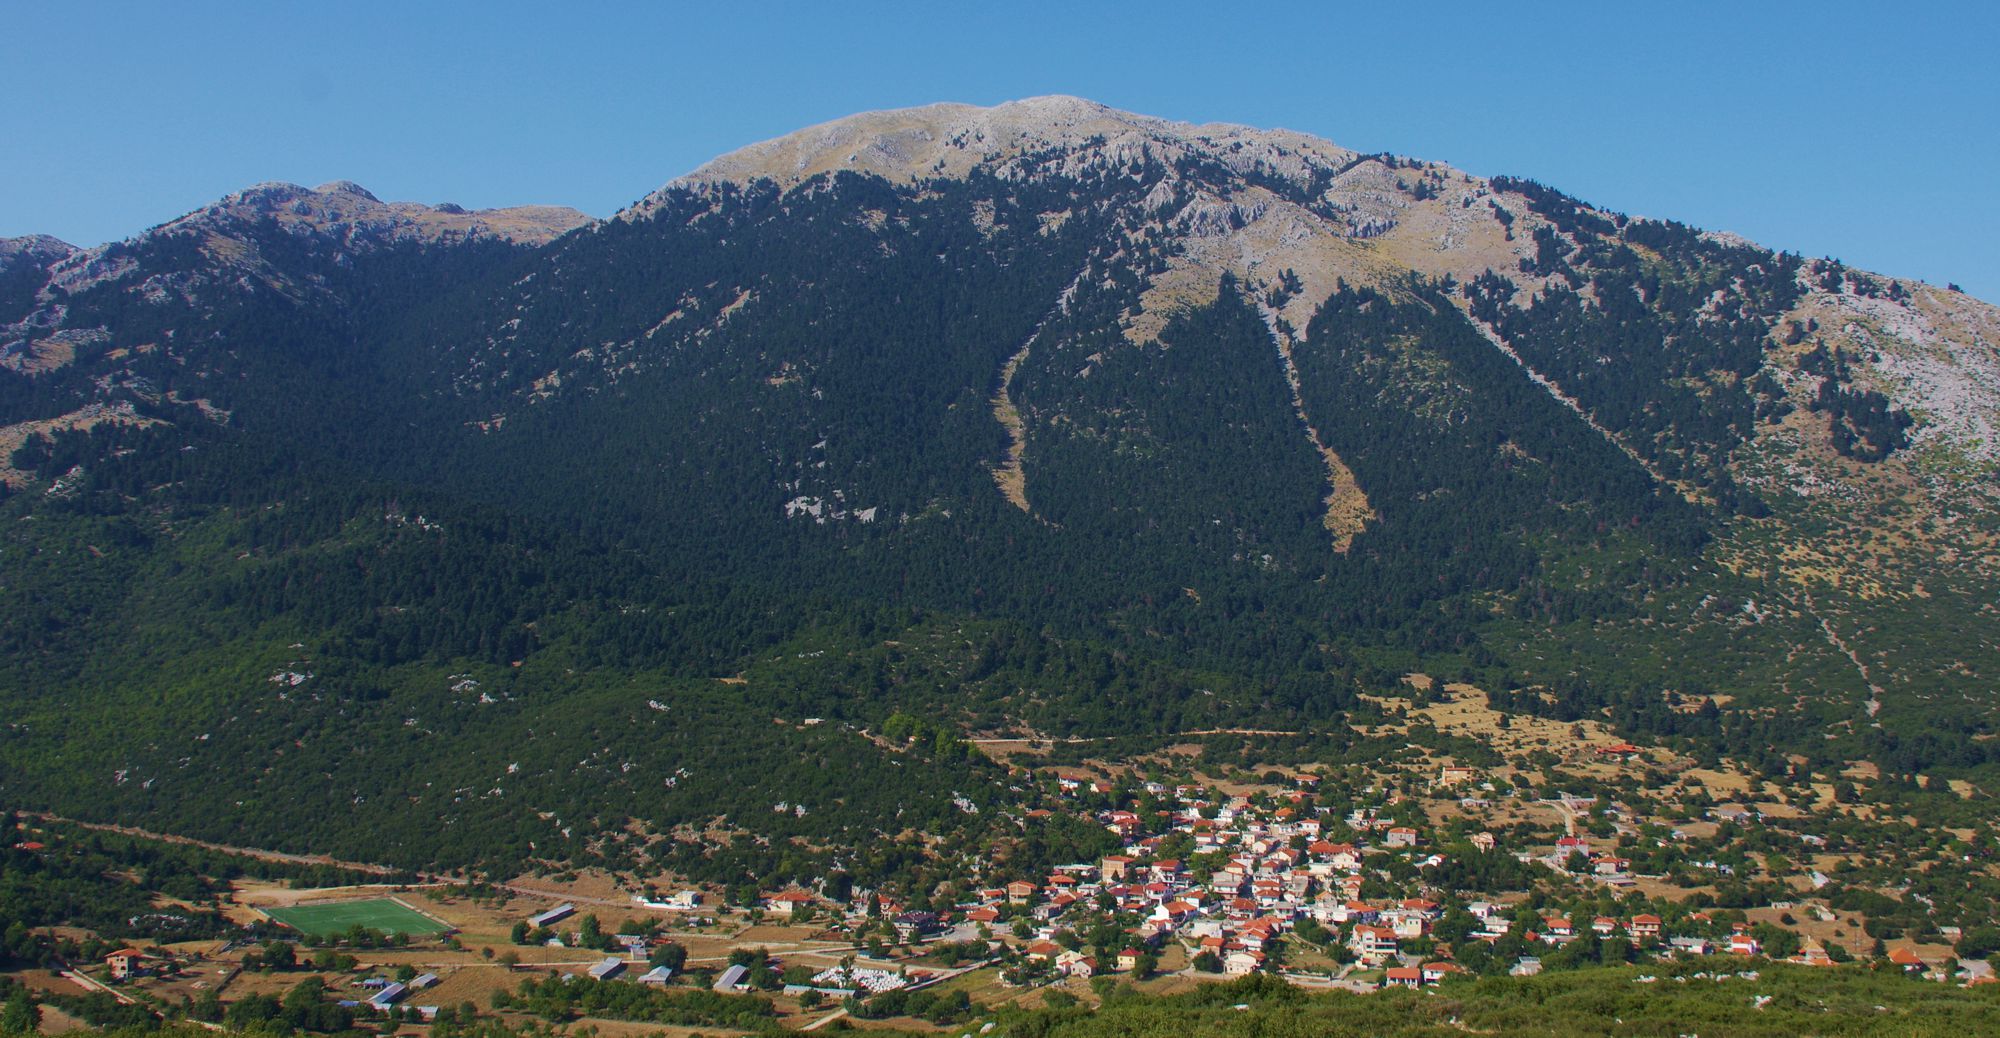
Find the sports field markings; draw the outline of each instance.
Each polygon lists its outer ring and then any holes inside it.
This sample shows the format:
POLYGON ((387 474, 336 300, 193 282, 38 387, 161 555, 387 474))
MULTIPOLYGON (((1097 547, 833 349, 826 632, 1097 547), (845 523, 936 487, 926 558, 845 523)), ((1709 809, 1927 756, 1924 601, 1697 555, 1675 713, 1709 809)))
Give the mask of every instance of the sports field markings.
POLYGON ((315 937, 340 935, 358 925, 366 929, 417 936, 433 935, 451 929, 450 925, 409 905, 398 898, 372 898, 264 909, 264 914, 274 921, 315 937))

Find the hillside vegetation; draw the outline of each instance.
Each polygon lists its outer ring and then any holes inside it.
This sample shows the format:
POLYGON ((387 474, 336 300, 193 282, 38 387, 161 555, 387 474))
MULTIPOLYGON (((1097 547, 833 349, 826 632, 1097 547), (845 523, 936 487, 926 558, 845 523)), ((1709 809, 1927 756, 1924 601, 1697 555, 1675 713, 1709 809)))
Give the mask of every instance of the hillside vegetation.
POLYGON ((600 224, 535 210, 488 218, 381 204, 355 189, 257 189, 103 250, 9 249, 0 278, 0 430, 13 438, 0 521, 0 787, 11 803, 217 839, 425 868, 642 862, 715 878, 903 874, 943 846, 979 847, 1023 796, 968 737, 1118 737, 1134 749, 1223 728, 1316 732, 1341 741, 1410 670, 1476 682, 1512 713, 1608 722, 1631 737, 1828 778, 1859 761, 1988 790, 1997 776, 1994 515, 1992 307, 1663 222, 1607 214, 1540 184, 1236 127, 1187 127, 1058 98, 987 110, 944 107, 867 118, 746 150, 600 224), (1356 524, 1325 521, 1336 491, 1366 499, 1356 524), (896 714, 923 719, 921 739, 880 737, 896 714))

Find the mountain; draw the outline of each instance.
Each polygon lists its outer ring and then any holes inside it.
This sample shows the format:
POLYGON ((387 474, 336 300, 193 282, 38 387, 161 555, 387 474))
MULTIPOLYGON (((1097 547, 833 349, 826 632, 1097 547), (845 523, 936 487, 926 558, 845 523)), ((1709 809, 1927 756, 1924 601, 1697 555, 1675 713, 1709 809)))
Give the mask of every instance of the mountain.
MULTIPOLYGON (((166 362, 182 367, 189 359, 167 343, 152 341, 112 345, 117 333, 130 336, 137 330, 119 319, 118 308, 133 302, 161 316, 141 323, 161 339, 187 333, 189 325, 235 307, 278 297, 303 310, 342 306, 340 283, 358 259, 375 254, 442 255, 541 245, 588 220, 583 213, 561 207, 529 206, 472 212, 451 204, 383 203, 357 184, 338 182, 311 189, 279 183, 260 184, 128 240, 82 250, 45 236, 0 241, 0 367, 29 377, 8 386, 20 401, 0 435, 0 447, 10 454, 29 433, 88 427, 108 417, 138 421, 140 407, 185 402, 171 396, 163 401, 147 387, 146 365, 131 358, 159 353, 166 362), (70 312, 79 300, 93 300, 97 310, 112 309, 93 324, 70 312), (99 369, 128 391, 84 384, 86 369, 99 369)), ((20 478, 0 461, 0 481, 20 478)))
POLYGON ((0 275, 12 274, 18 269, 45 271, 50 265, 74 253, 77 249, 67 243, 47 235, 31 235, 18 238, 0 238, 0 275))
MULTIPOLYGON (((860 114, 720 157, 604 222, 544 207, 484 212, 381 202, 354 185, 264 185, 100 250, 7 244, 0 318, 0 445, 9 448, 0 588, 0 793, 19 803, 209 836, 421 866, 588 860, 714 876, 799 877, 828 862, 876 878, 1010 834, 1018 789, 966 737, 1019 733, 1111 739, 1135 753, 1216 728, 1310 732, 1317 752, 1360 761, 1409 743, 1363 732, 1414 670, 1475 682, 1511 713, 1606 721, 1629 736, 1783 772, 1993 775, 2000 310, 1960 294, 1591 206, 1540 183, 1338 147, 1298 133, 1168 122, 1057 97, 860 114)), ((1055 862, 1091 849, 1089 826, 1034 848, 1055 862)))

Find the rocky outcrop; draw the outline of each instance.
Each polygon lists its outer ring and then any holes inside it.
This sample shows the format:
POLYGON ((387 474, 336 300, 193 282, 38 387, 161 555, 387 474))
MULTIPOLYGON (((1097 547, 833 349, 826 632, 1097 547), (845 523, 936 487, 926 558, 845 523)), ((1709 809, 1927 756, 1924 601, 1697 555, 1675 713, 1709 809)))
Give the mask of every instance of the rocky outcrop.
POLYGON ((1243 174, 1259 173, 1306 184, 1317 170, 1334 170, 1354 160, 1355 154, 1308 135, 1225 124, 1196 125, 1119 111, 1082 98, 1056 95, 1025 99, 985 108, 962 104, 937 104, 915 108, 865 113, 812 127, 730 153, 669 184, 667 188, 705 182, 771 179, 788 186, 837 169, 878 175, 897 181, 960 176, 980 165, 1002 172, 1025 156, 1055 152, 1082 165, 1101 158, 1120 163, 1149 159, 1169 161, 1197 153, 1214 156, 1224 167, 1243 174))
POLYGON ((0 275, 4 275, 23 266, 29 265, 45 269, 77 251, 76 247, 49 235, 30 235, 16 238, 0 238, 0 275))
MULTIPOLYGON (((336 181, 313 189, 279 181, 257 184, 122 243, 70 252, 52 266, 50 285, 72 293, 138 273, 129 246, 149 238, 174 235, 198 235, 206 252, 222 266, 237 267, 269 282, 247 229, 270 220, 289 233, 326 236, 344 248, 361 251, 399 242, 447 243, 488 238, 538 246, 591 221, 584 213, 564 207, 526 206, 472 212, 453 204, 386 203, 352 181, 336 181)), ((155 286, 169 292, 172 286, 155 286)))

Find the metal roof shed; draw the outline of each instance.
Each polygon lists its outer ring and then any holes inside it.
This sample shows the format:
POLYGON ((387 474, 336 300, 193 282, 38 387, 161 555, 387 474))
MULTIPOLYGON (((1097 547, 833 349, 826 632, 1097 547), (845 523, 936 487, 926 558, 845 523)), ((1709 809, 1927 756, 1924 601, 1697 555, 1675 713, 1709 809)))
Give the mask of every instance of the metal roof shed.
POLYGON ((733 992, 743 984, 748 972, 748 966, 739 964, 728 967, 718 978, 712 986, 714 991, 726 993, 733 992))

